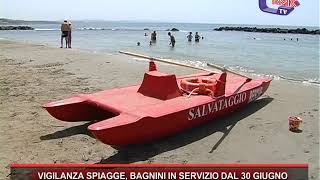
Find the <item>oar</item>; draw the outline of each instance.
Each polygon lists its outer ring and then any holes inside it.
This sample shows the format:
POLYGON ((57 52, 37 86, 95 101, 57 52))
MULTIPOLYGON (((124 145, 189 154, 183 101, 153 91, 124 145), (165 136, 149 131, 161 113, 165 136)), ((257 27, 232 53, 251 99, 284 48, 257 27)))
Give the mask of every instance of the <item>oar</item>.
POLYGON ((207 66, 215 68, 220 70, 224 72, 225 72, 225 71, 239 76, 251 79, 250 77, 244 75, 239 73, 225 68, 214 64, 208 63, 207 62, 207 66))
POLYGON ((215 73, 219 73, 219 72, 203 68, 199 67, 196 67, 189 65, 181 63, 169 61, 164 59, 156 58, 140 54, 124 51, 119 51, 119 53, 127 55, 136 57, 140 58, 147 59, 154 61, 156 61, 169 64, 176 65, 180 66, 185 67, 191 68, 204 71, 215 73))
MULTIPOLYGON (((147 59, 164 63, 166 63, 181 66, 195 69, 209 72, 218 73, 220 73, 219 72, 208 69, 197 67, 196 67, 189 65, 176 62, 174 62, 158 58, 156 58, 144 55, 131 52, 125 51, 119 51, 119 53, 124 54, 131 56, 137 57, 145 59, 147 59)), ((216 68, 217 69, 224 72, 228 72, 239 76, 252 79, 246 76, 231 70, 229 70, 223 67, 216 65, 208 63, 207 62, 207 66, 216 68)))

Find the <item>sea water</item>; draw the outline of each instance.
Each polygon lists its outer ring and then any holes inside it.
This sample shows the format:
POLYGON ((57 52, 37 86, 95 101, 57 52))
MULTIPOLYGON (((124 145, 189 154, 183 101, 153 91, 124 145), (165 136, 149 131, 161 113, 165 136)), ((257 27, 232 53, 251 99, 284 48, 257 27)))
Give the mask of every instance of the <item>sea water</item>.
MULTIPOLYGON (((72 36, 72 47, 96 52, 116 54, 120 50, 125 50, 162 58, 177 60, 197 66, 206 66, 206 63, 214 63, 238 71, 255 75, 270 75, 276 77, 284 77, 311 82, 319 83, 319 35, 287 34, 262 33, 240 32, 230 31, 226 32, 215 31, 212 29, 223 26, 249 26, 247 25, 200 24, 184 23, 159 23, 125 22, 87 21, 75 21, 71 23, 73 27, 72 36), (193 36, 196 31, 205 38, 198 43, 186 41, 188 32, 193 32, 193 36), (176 40, 176 45, 173 49, 169 45, 169 38, 167 29, 174 28, 178 28, 180 32, 173 32, 176 40), (153 30, 157 30, 157 42, 149 46, 150 39, 150 35, 153 30), (141 46, 137 46, 137 42, 140 42, 141 46), (148 36, 143 36, 146 32, 148 36)), ((32 24, 35 30, 27 31, 0 31, 0 38, 3 38, 45 44, 55 47, 60 47, 60 24, 32 24)), ((304 28, 298 27, 272 26, 278 28, 304 28)), ((255 26, 258 27, 273 27, 271 26, 255 26)), ((309 29, 316 29, 312 27, 306 27, 309 29)))

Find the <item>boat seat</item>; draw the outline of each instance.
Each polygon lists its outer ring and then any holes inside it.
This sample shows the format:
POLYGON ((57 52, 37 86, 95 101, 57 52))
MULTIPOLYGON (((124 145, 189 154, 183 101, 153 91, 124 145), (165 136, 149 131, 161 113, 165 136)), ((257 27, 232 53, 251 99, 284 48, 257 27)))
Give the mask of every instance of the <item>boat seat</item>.
POLYGON ((167 74, 156 71, 150 71, 145 73, 143 81, 139 89, 138 88, 138 92, 146 96, 156 98, 162 100, 167 100, 181 96, 182 96, 182 93, 178 86, 176 76, 173 74, 167 74))

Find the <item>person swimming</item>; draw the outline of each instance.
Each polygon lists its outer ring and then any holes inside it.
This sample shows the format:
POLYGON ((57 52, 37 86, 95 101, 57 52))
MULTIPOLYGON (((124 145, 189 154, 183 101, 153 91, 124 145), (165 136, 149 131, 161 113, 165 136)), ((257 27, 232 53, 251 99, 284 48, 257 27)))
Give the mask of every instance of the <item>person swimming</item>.
POLYGON ((151 41, 156 41, 156 37, 157 35, 156 31, 152 31, 154 32, 151 34, 151 41))
POLYGON ((199 42, 200 40, 200 34, 199 36, 198 32, 196 32, 195 37, 195 42, 199 42))
POLYGON ((191 42, 193 38, 192 33, 193 32, 189 32, 189 35, 187 36, 188 42, 191 42))
POLYGON ((169 46, 170 44, 173 48, 175 45, 175 41, 176 43, 175 38, 171 33, 172 32, 168 32, 168 34, 170 37, 170 42, 169 46))

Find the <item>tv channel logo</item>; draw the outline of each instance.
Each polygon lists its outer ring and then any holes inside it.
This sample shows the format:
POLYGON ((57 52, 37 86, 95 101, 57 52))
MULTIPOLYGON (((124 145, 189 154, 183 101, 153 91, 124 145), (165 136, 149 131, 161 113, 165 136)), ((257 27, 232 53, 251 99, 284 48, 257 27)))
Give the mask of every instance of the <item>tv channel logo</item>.
POLYGON ((278 8, 277 9, 269 7, 267 4, 267 0, 259 0, 259 7, 261 11, 268 13, 285 16, 290 14, 294 9, 300 5, 299 1, 297 0, 272 0, 272 5, 274 6, 278 6, 278 8))

